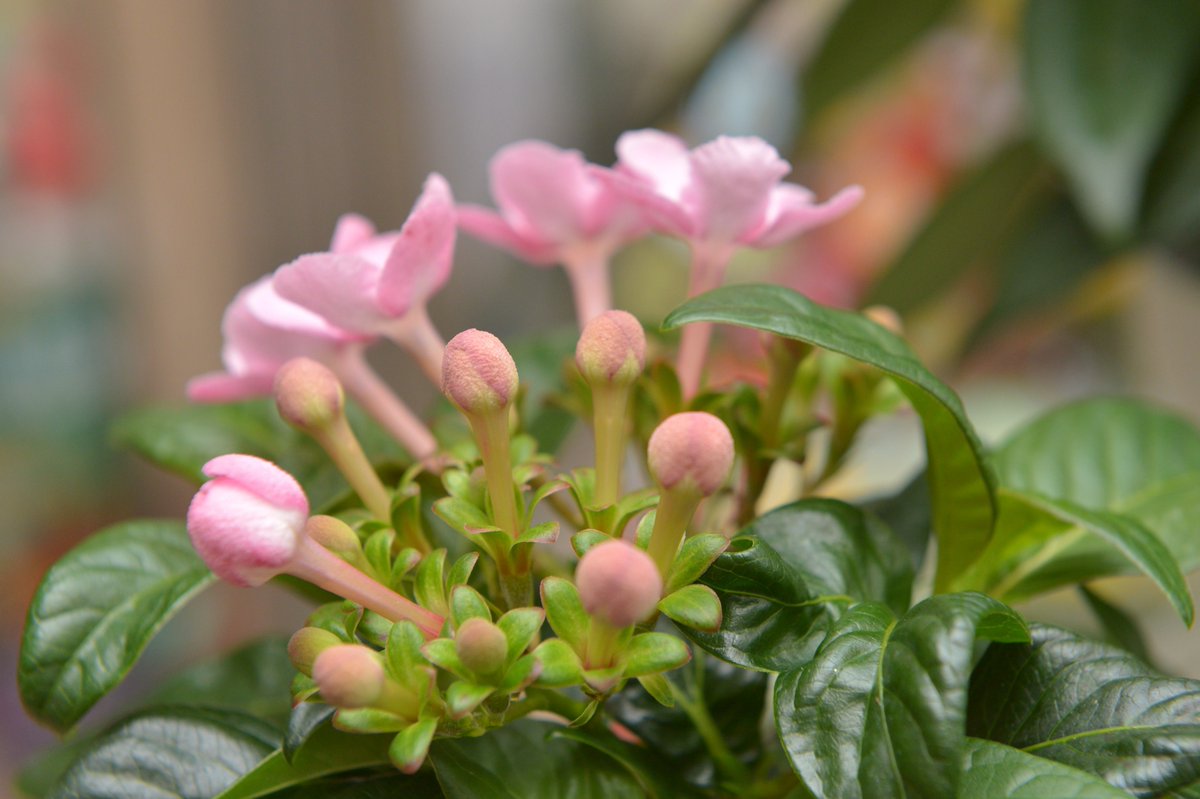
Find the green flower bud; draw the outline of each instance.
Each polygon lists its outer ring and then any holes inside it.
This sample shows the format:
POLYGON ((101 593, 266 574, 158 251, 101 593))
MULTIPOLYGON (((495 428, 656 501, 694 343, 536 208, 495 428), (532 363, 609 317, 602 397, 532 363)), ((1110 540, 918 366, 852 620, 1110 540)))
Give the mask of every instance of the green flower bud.
POLYGON ((294 633, 289 642, 287 648, 289 658, 296 669, 307 676, 312 676, 313 665, 317 657, 326 650, 343 643, 337 636, 326 630, 315 627, 304 627, 294 633))
POLYGON ((494 623, 479 617, 474 617, 465 621, 457 630, 455 636, 455 646, 459 659, 466 668, 476 674, 483 676, 495 674, 504 668, 507 657, 508 641, 503 632, 494 623))
POLYGON ((341 383, 331 370, 314 360, 307 358, 295 358, 284 364, 275 375, 274 394, 279 414, 286 422, 300 430, 310 433, 325 429, 344 413, 344 395, 341 383))

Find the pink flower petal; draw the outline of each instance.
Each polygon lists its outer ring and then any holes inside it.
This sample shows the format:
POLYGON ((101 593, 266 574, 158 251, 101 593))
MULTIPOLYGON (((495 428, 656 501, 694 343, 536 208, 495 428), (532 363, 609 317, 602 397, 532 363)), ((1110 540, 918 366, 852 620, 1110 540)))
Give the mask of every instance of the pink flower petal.
POLYGON ((299 483, 289 474, 270 461, 254 456, 242 454, 228 454, 209 460, 202 469, 203 474, 211 478, 226 478, 270 504, 285 510, 295 511, 307 517, 309 509, 308 501, 299 483))
POLYGON ((457 216, 450 188, 442 176, 434 173, 427 179, 422 193, 401 230, 387 258, 378 281, 377 301, 380 308, 392 317, 402 317, 413 306, 424 302, 444 285, 451 272, 455 243, 457 216))
POLYGON ((279 295, 314 313, 331 325, 360 333, 376 332, 387 320, 378 306, 376 297, 382 270, 364 258, 346 254, 320 253, 303 256, 276 271, 273 284, 279 295))
POLYGON ((186 388, 186 394, 189 401, 201 403, 229 403, 269 395, 273 389, 273 373, 263 372, 244 375, 235 375, 222 372, 216 372, 198 376, 188 381, 186 388))
POLYGON ((472 236, 487 243, 505 250, 535 265, 544 266, 552 265, 558 261, 558 248, 553 245, 537 239, 532 239, 513 229, 505 219, 496 212, 480 206, 468 204, 462 204, 457 207, 457 219, 458 227, 472 236))
POLYGON ((560 149, 544 142, 529 140, 515 143, 500 150, 490 162, 491 190, 504 217, 514 229, 529 237, 559 244, 566 244, 589 236, 589 211, 598 188, 588 177, 586 162, 578 151, 560 149))
POLYGON ((767 248, 780 245, 813 228, 832 222, 851 210, 861 201, 864 192, 859 186, 846 187, 824 203, 815 205, 812 193, 794 184, 784 184, 777 187, 773 193, 765 224, 757 231, 741 239, 742 243, 759 248, 767 248))
POLYGON ((754 137, 721 137, 695 149, 691 155, 693 183, 685 193, 684 202, 695 210, 696 222, 695 235, 711 241, 734 241, 763 225, 772 189, 791 168, 768 143, 754 137))
POLYGON ((343 253, 348 252, 362 245, 376 235, 376 229, 373 223, 363 216, 349 212, 339 218, 331 242, 330 251, 336 253, 343 253))
POLYGON ((640 209, 645 223, 658 231, 686 239, 690 237, 694 228, 691 214, 681 204, 658 193, 653 184, 634 173, 618 169, 608 169, 594 166, 590 169, 594 177, 627 202, 640 209))
POLYGON ((652 185, 656 193, 667 199, 678 203, 682 201, 685 188, 692 182, 692 166, 689 160, 687 145, 678 137, 652 128, 622 133, 616 144, 619 171, 635 174, 652 185))

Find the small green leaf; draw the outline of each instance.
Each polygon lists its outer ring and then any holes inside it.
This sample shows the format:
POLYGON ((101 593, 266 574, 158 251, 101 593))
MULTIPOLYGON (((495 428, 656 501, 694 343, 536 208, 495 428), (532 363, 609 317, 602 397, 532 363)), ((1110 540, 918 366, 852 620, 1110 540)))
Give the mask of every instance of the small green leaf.
POLYGON ((561 638, 551 638, 538 645, 532 655, 543 665, 537 681, 539 685, 556 688, 577 685, 583 681, 582 664, 574 649, 561 638))
MULTIPOLYGON (((598 694, 604 694, 608 692, 622 679, 624 672, 624 664, 599 669, 585 669, 583 675, 584 683, 598 694)), ((586 723, 587 719, 580 721, 578 719, 571 723, 577 726, 586 723)))
POLYGON ((703 632, 714 633, 720 628, 723 616, 721 602, 715 592, 709 586, 693 584, 686 586, 663 598, 658 605, 658 609, 669 618, 681 625, 703 632))
POLYGON ((508 669, 497 688, 500 693, 511 694, 522 690, 537 679, 542 668, 541 662, 531 654, 520 658, 508 669))
POLYGON ((691 653, 682 640, 670 634, 653 632, 634 635, 624 654, 625 676, 631 678, 649 674, 659 673, 680 667, 691 659, 691 653))
POLYGON ((404 620, 393 624, 389 633, 385 648, 385 662, 392 677, 405 684, 412 681, 417 670, 425 667, 425 661, 421 654, 421 649, 425 642, 424 636, 412 622, 404 620))
POLYGON ((1003 743, 1102 777, 1113 786, 1141 797, 1191 796, 1200 784, 1200 681, 1163 676, 1125 652, 1049 626, 1035 624, 1031 644, 991 645, 971 676, 967 734, 1003 743))
POLYGON ((780 738, 792 766, 809 790, 823 796, 956 796, 965 742, 966 690, 977 638, 1004 641, 1029 640, 1023 621, 1009 607, 981 594, 951 594, 931 597, 898 619, 887 607, 874 603, 857 604, 836 621, 812 661, 780 675, 775 687, 775 711, 780 738))
POLYGON ((601 543, 612 540, 612 537, 601 531, 592 529, 586 529, 578 532, 572 536, 570 541, 572 548, 577 556, 581 558, 588 550, 601 543))
POLYGON ((385 710, 374 708, 357 708, 355 709, 340 709, 336 711, 332 719, 332 723, 335 728, 344 732, 363 734, 382 733, 392 733, 400 731, 410 724, 411 720, 385 710))
POLYGON ((956 799, 1070 799, 1128 799, 1128 794, 1085 772, 996 743, 968 738, 966 744, 965 761, 956 799))
POLYGON ((456 630, 469 618, 481 618, 488 621, 492 620, 486 601, 475 589, 467 585, 458 585, 451 591, 451 598, 450 617, 456 630))
POLYGON ((545 612, 539 608, 519 608, 508 611, 498 620, 497 625, 504 634, 508 642, 507 662, 512 663, 526 650, 537 635, 545 618, 545 612))
POLYGON ((516 543, 552 543, 556 541, 559 533, 559 526, 558 522, 552 521, 530 527, 522 532, 516 540, 516 543))
POLYGON ((437 719, 425 719, 414 724, 397 734, 389 748, 389 758, 396 767, 406 774, 412 774, 418 770, 426 758, 437 727, 437 719))
POLYGON ((489 696, 497 690, 495 686, 475 684, 467 681, 457 681, 450 685, 446 692, 446 702, 452 718, 461 718, 470 713, 489 696))
POLYGON ((60 731, 69 730, 95 703, 123 680, 155 633, 192 598, 216 580, 191 547, 184 524, 171 521, 133 521, 114 525, 90 537, 54 564, 43 577, 28 611, 21 647, 18 680, 23 704, 32 717, 60 731))
POLYGON ((421 650, 422 655, 432 664, 464 680, 469 680, 472 676, 462 663, 458 655, 454 642, 450 639, 440 638, 425 643, 421 650))
POLYGON ((472 573, 479 558, 479 552, 469 552, 458 558, 452 565, 446 579, 446 584, 449 590, 458 585, 466 584, 472 573))
POLYGON ((669 595, 690 584, 695 582, 728 547, 729 541, 725 536, 714 534, 703 534, 690 537, 686 539, 674 561, 663 593, 669 595))
POLYGON ((216 799, 257 799, 294 786, 303 785, 331 775, 360 770, 367 767, 385 765, 389 763, 388 748, 391 738, 384 735, 365 735, 340 732, 327 723, 318 727, 295 753, 291 762, 286 759, 282 750, 276 750, 216 797, 216 799))
POLYGON ((418 604, 444 617, 448 614, 445 590, 445 565, 448 552, 444 549, 437 549, 425 556, 416 570, 413 588, 414 598, 418 604))
POLYGON ((245 714, 201 708, 160 708, 129 717, 98 738, 65 774, 50 794, 51 799, 161 799, 164 795, 186 799, 208 799, 220 793, 272 752, 279 735, 271 726, 245 714))
POLYGON ((582 651, 587 636, 589 620, 584 610, 577 590, 571 582, 562 578, 548 577, 542 581, 540 591, 547 619, 554 632, 577 652, 582 651))
POLYGON ((938 537, 938 565, 935 585, 942 591, 979 557, 991 536, 996 514, 993 476, 982 447, 957 395, 923 366, 904 341, 863 316, 818 305, 791 289, 767 285, 730 285, 692 299, 668 315, 663 324, 665 330, 696 322, 714 322, 751 328, 812 344, 874 366, 894 379, 921 418, 924 428, 933 510, 933 528, 938 537))

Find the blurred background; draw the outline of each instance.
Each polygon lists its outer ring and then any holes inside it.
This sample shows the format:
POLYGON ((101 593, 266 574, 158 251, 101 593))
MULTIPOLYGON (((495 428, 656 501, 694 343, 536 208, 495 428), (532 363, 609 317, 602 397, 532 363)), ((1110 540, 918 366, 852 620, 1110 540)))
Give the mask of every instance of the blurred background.
MULTIPOLYGON (((15 661, 25 607, 44 568, 78 540, 107 523, 133 515, 182 516, 192 488, 152 472, 111 446, 106 429, 121 410, 147 403, 180 403, 187 378, 219 367, 221 313, 238 288, 304 252, 326 249, 337 216, 357 210, 389 229, 402 223, 428 171, 445 174, 460 201, 488 203, 487 161, 501 145, 538 137, 608 164, 621 131, 649 126, 671 129, 696 144, 722 133, 760 135, 796 166, 792 177, 824 197, 849 182, 864 185, 868 198, 853 214, 781 251, 749 254, 734 264, 733 279, 784 282, 825 303, 851 308, 883 302, 902 312, 908 337, 927 363, 959 389, 984 438, 993 441, 1048 405, 1090 392, 1136 393, 1200 420, 1200 5, 1192 0, 682 0, 405 0, 335 3, 324 0, 6 0, 0 11, 0 508, 0 785, 52 737, 24 717, 15 693, 15 661)), ((431 314, 445 335, 476 325, 506 338, 573 322, 566 282, 560 271, 533 269, 462 236, 451 285, 432 302, 431 314)), ((116 707, 180 666, 263 631, 291 632, 304 612, 281 594, 264 601, 227 588, 175 620, 117 695, 106 700, 84 726, 100 726, 116 707)), ((683 298, 684 255, 669 242, 651 239, 621 254, 615 272, 617 303, 652 321, 683 298)), ((1200 677, 1200 644, 1153 591, 1133 578, 1104 581, 1098 590, 1148 621, 1149 654, 1165 670, 1200 677)), ((841 490, 858 495, 902 485, 919 463, 912 425, 902 420, 871 431, 872 459, 853 469, 841 490)), ((372 356, 406 398, 422 407, 433 391, 405 359, 382 351, 372 356)), ((1094 632, 1094 623, 1073 593, 1025 609, 1040 618, 1094 632)))

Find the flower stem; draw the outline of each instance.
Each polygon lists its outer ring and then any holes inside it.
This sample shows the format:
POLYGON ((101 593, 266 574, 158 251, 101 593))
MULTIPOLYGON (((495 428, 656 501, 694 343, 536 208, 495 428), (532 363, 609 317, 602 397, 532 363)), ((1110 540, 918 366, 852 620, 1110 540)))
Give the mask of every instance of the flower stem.
MULTIPOLYGON (((692 323, 682 330, 678 359, 678 373, 685 400, 693 398, 700 389, 702 373, 712 331, 712 323, 692 323)), ((729 247, 698 244, 693 246, 690 283, 688 297, 694 297, 719 287, 724 277, 725 268, 732 253, 729 247)))
POLYGON ((367 508, 378 519, 390 522, 391 506, 391 496, 366 456, 345 415, 341 413, 327 428, 313 432, 313 436, 326 452, 367 508))
POLYGON ((521 518, 517 508, 513 482, 507 407, 493 411, 479 414, 471 414, 468 418, 481 453, 488 492, 492 507, 493 522, 515 541, 521 531, 521 518))
POLYGON ((596 477, 594 499, 596 505, 602 507, 615 505, 620 497, 622 463, 624 459, 626 439, 626 415, 630 393, 626 386, 593 386, 593 416, 595 455, 595 471, 596 477))
POLYGON ((408 311, 387 333, 388 337, 409 352, 417 362, 424 373, 436 387, 440 387, 442 374, 442 362, 445 345, 444 341, 432 322, 424 304, 419 304, 408 311))
POLYGON ((695 492, 664 490, 661 495, 649 544, 647 548, 647 553, 655 563, 664 581, 668 578, 681 540, 701 499, 695 492))
POLYGON ((354 348, 346 351, 336 364, 335 370, 348 392, 364 407, 366 411, 417 459, 424 459, 433 455, 437 449, 436 441, 428 429, 379 377, 367 363, 361 348, 354 348))
POLYGON ((749 779, 749 774, 745 766, 727 746, 712 716, 704 699, 703 685, 704 663, 702 655, 697 655, 691 667, 694 677, 691 681, 693 687, 693 691, 684 691, 673 682, 668 681, 677 706, 685 712, 700 736, 719 773, 728 781, 739 786, 745 786, 749 779))
POLYGON ((607 250, 594 247, 590 248, 579 247, 565 251, 562 256, 562 264, 571 285, 578 322, 581 330, 592 319, 611 308, 611 288, 609 278, 607 250))

